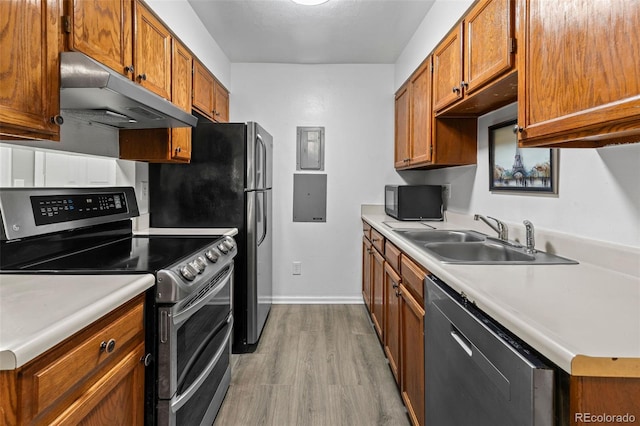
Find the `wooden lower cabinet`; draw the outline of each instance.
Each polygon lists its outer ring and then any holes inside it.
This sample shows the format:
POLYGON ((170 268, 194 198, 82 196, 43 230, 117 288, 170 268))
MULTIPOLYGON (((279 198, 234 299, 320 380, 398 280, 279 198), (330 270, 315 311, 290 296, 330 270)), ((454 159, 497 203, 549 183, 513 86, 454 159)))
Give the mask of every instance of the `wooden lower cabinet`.
POLYGON ((385 301, 384 296, 384 257, 374 247, 373 249, 371 275, 372 273, 372 307, 371 316, 374 327, 381 341, 384 341, 384 334, 383 330, 384 320, 384 305, 385 301))
POLYGON ((425 404, 424 343, 424 321, 425 311, 421 305, 412 295, 406 287, 400 285, 400 294, 402 298, 400 317, 401 339, 400 358, 401 370, 401 395, 413 425, 424 425, 425 404))
POLYGON ((0 424, 17 425, 100 425, 105 424, 144 425, 144 388, 145 366, 141 361, 145 355, 144 332, 144 295, 141 295, 100 319, 25 365, 15 370, 0 371, 0 424))
POLYGON ((362 272, 362 289, 363 299, 367 309, 371 314, 372 308, 372 296, 371 273, 371 269, 372 247, 371 243, 367 237, 363 237, 363 249, 362 272))
POLYGON ((578 426, 586 424, 635 424, 640 421, 640 377, 593 377, 571 376, 569 380, 569 418, 571 426, 578 426), (605 416, 612 416, 608 420, 605 416))
POLYGON ((401 280, 399 275, 392 267, 390 263, 385 263, 385 279, 384 284, 385 292, 384 327, 384 351, 397 384, 400 384, 400 348, 401 344, 400 325, 401 297, 399 289, 401 280))

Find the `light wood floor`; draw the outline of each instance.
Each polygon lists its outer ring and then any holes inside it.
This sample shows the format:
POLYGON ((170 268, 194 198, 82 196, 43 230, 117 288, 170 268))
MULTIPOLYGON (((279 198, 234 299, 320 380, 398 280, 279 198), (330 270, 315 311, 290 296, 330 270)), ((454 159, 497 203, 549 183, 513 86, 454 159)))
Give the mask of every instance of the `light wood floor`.
POLYGON ((395 383, 378 340, 362 305, 273 305, 259 345, 255 353, 232 356, 232 381, 214 426, 250 426, 257 425, 292 426, 359 426, 389 425, 408 426, 409 422, 395 383))

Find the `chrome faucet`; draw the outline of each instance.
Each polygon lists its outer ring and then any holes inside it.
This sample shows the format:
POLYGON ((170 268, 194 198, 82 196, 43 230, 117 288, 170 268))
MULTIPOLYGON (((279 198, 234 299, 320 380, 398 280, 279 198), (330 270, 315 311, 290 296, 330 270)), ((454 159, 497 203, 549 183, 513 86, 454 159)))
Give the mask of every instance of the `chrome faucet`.
POLYGON ((503 241, 508 241, 508 228, 506 224, 495 218, 488 216, 486 217, 482 215, 476 214, 474 216, 474 220, 481 220, 485 223, 496 232, 498 233, 498 238, 503 241), (490 219, 496 222, 496 226, 487 220, 490 219))
POLYGON ((526 220, 522 223, 525 225, 526 233, 526 251, 527 253, 532 254, 536 252, 535 247, 535 238, 534 234, 535 230, 533 224, 528 220, 526 220))

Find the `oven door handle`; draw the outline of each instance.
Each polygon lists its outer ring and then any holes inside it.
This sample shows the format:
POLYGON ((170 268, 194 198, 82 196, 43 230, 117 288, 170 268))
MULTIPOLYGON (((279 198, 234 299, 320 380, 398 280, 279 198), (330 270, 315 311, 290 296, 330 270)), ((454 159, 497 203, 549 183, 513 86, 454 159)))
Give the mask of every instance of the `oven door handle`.
POLYGON ((182 393, 172 398, 171 407, 172 412, 175 413, 188 401, 204 382, 215 367, 225 350, 228 350, 228 345, 233 329, 233 316, 230 315, 227 320, 229 326, 222 345, 217 350, 213 358, 205 368, 198 378, 182 393))
POLYGON ((222 279, 213 287, 196 302, 185 309, 173 314, 173 322, 175 326, 182 324, 205 304, 214 296, 222 290, 231 279, 234 269, 233 262, 229 269, 222 279))

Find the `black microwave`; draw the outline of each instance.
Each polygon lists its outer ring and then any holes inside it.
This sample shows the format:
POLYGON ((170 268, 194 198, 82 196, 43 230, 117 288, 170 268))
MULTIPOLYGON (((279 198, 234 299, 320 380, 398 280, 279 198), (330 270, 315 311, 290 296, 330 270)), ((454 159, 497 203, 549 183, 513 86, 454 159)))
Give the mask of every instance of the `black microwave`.
POLYGON ((400 220, 418 220, 443 221, 443 211, 442 186, 438 185, 385 185, 385 210, 386 214, 400 220))

